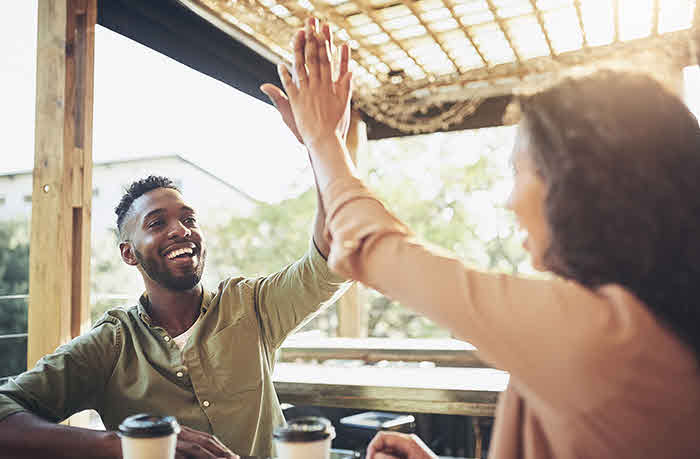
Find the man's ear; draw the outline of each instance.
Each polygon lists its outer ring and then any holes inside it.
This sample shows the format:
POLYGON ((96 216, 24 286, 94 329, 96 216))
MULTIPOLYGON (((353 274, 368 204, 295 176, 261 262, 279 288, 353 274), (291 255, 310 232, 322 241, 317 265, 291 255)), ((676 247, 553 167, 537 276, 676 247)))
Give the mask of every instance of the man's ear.
POLYGON ((125 263, 132 266, 136 266, 138 263, 135 253, 130 241, 124 241, 119 244, 120 251, 122 259, 125 263))

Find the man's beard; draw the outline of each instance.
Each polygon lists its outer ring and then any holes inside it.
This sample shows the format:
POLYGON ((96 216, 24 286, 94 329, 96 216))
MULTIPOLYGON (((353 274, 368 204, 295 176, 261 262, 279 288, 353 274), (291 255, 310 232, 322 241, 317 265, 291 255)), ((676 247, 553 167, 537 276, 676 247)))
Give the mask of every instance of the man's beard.
POLYGON ((160 269, 164 266, 158 263, 154 260, 145 258, 138 250, 134 249, 136 257, 140 265, 149 277, 157 283, 171 290, 182 291, 191 289, 199 283, 202 277, 205 260, 205 250, 200 250, 198 254, 199 262, 194 272, 185 275, 181 277, 175 277, 166 269, 160 269))

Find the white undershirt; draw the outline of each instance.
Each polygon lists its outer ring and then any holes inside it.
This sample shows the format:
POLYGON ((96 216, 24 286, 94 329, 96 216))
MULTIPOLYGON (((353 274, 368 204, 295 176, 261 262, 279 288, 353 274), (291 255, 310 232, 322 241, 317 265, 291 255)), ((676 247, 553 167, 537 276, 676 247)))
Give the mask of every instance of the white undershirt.
POLYGON ((196 321, 192 325, 191 327, 181 334, 173 338, 173 340, 178 347, 182 350, 186 344, 189 338, 192 334, 196 325, 198 324, 202 316, 201 312, 196 321))

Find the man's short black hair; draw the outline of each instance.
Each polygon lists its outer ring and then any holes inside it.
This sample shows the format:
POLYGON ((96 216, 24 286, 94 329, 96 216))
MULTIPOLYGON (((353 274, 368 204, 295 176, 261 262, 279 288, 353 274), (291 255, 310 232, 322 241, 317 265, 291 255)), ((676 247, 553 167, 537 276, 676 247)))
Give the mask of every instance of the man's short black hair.
POLYGON ((134 201, 144 194, 155 189, 162 188, 169 188, 180 192, 180 190, 170 178, 151 175, 145 178, 135 181, 127 188, 119 203, 114 210, 117 215, 117 228, 120 236, 122 235, 123 227, 123 223, 134 201))

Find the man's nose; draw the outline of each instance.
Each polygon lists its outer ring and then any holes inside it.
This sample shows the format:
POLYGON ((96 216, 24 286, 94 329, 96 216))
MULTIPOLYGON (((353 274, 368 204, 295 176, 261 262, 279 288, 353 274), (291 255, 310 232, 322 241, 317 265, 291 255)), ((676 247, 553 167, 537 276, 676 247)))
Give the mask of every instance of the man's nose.
POLYGON ((172 239, 180 237, 181 238, 186 238, 190 236, 192 232, 188 227, 178 220, 172 225, 171 225, 168 237, 172 239))

